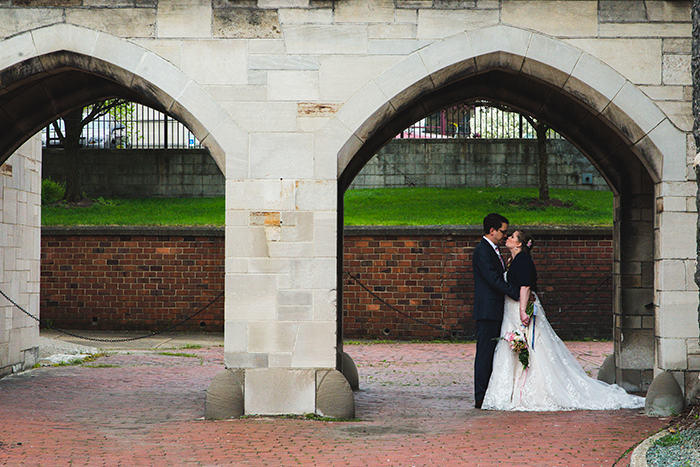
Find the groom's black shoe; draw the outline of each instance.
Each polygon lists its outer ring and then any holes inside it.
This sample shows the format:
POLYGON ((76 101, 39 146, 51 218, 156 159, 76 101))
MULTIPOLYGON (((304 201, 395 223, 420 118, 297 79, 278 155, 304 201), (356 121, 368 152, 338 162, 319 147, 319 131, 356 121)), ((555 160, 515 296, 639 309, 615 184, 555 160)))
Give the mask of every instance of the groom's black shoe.
POLYGON ((475 402, 475 407, 476 409, 480 409, 482 408, 483 400, 479 400, 475 402))

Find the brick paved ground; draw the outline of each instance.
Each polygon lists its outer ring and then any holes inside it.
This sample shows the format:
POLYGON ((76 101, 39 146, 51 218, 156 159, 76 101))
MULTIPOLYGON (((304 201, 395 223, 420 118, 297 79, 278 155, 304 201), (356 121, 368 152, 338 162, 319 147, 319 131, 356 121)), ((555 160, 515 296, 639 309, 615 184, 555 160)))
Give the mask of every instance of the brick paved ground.
MULTIPOLYGON (((346 345, 346 351, 355 359, 361 376, 361 390, 355 394, 359 421, 343 422, 262 418, 219 421, 203 421, 205 391, 212 377, 222 368, 223 349, 217 346, 173 351, 195 356, 162 355, 150 350, 137 350, 127 354, 114 354, 80 366, 46 367, 0 380, 0 465, 25 466, 251 466, 263 465, 434 466, 486 466, 521 464, 533 466, 610 466, 630 447, 664 426, 663 420, 650 419, 636 411, 537 413, 504 413, 473 410, 472 377, 473 344, 401 344, 346 345)), ((596 367, 611 350, 611 343, 569 343, 588 370, 596 367)), ((618 465, 626 467, 628 455, 618 465)))

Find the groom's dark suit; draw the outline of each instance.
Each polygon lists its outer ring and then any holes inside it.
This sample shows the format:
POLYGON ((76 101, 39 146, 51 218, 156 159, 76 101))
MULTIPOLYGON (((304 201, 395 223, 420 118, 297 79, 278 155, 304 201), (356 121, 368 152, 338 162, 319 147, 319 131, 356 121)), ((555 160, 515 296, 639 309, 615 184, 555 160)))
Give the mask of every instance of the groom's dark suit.
POLYGON ((507 283, 503 277, 504 267, 492 245, 483 237, 473 252, 473 271, 475 286, 473 316, 476 321, 476 332, 477 344, 474 371, 475 398, 478 407, 484 397, 493 368, 493 357, 497 342, 495 339, 500 336, 504 305, 504 298, 506 294, 516 300, 519 299, 519 291, 512 285, 507 283))

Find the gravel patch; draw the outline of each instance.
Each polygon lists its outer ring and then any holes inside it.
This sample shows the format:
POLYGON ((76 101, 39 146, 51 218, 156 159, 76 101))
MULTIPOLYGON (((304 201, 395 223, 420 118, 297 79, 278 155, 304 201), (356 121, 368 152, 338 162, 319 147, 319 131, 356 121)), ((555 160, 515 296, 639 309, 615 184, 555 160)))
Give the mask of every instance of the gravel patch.
POLYGON ((667 434, 656 440, 647 451, 646 456, 647 465, 650 467, 691 467, 700 465, 700 430, 696 429, 689 429, 667 434))
POLYGON ((63 363, 69 363, 78 359, 82 361, 88 357, 95 354, 100 353, 99 349, 92 347, 63 341, 58 339, 39 337, 39 364, 44 365, 51 365, 63 363))

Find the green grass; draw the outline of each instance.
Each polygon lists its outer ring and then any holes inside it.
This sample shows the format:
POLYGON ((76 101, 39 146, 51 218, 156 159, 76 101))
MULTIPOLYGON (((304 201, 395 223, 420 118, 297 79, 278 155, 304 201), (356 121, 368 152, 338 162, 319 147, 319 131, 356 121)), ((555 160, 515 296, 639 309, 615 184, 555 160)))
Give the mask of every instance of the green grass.
POLYGON ((550 190, 550 197, 574 204, 571 208, 557 207, 548 207, 544 209, 534 209, 511 205, 517 199, 537 197, 537 189, 505 188, 412 188, 347 190, 345 197, 345 225, 480 225, 485 215, 491 212, 497 212, 505 216, 515 225, 571 225, 612 226, 613 206, 612 192, 568 190, 550 190))
MULTIPOLYGON (((545 209, 528 208, 525 204, 513 205, 514 200, 537 197, 537 189, 489 188, 411 188, 347 190, 345 197, 345 225, 480 225, 485 215, 491 212, 497 212, 507 217, 515 225, 573 225, 612 226, 612 193, 599 191, 551 190, 551 196, 564 202, 572 203, 572 207, 549 207, 545 209)), ((225 221, 225 203, 223 197, 211 198, 163 199, 133 199, 101 200, 88 207, 66 207, 62 204, 42 206, 42 225, 47 226, 96 225, 183 226, 223 226, 225 221)))
POLYGON ((196 355, 188 353, 176 352, 157 352, 158 355, 169 356, 179 357, 192 358, 200 358, 196 355))
POLYGON ((223 196, 213 198, 178 198, 156 199, 126 199, 102 200, 88 207, 66 207, 60 204, 54 205, 42 206, 42 225, 47 226, 96 225, 128 225, 151 226, 156 225, 179 226, 223 226, 225 221, 225 202, 223 196))

